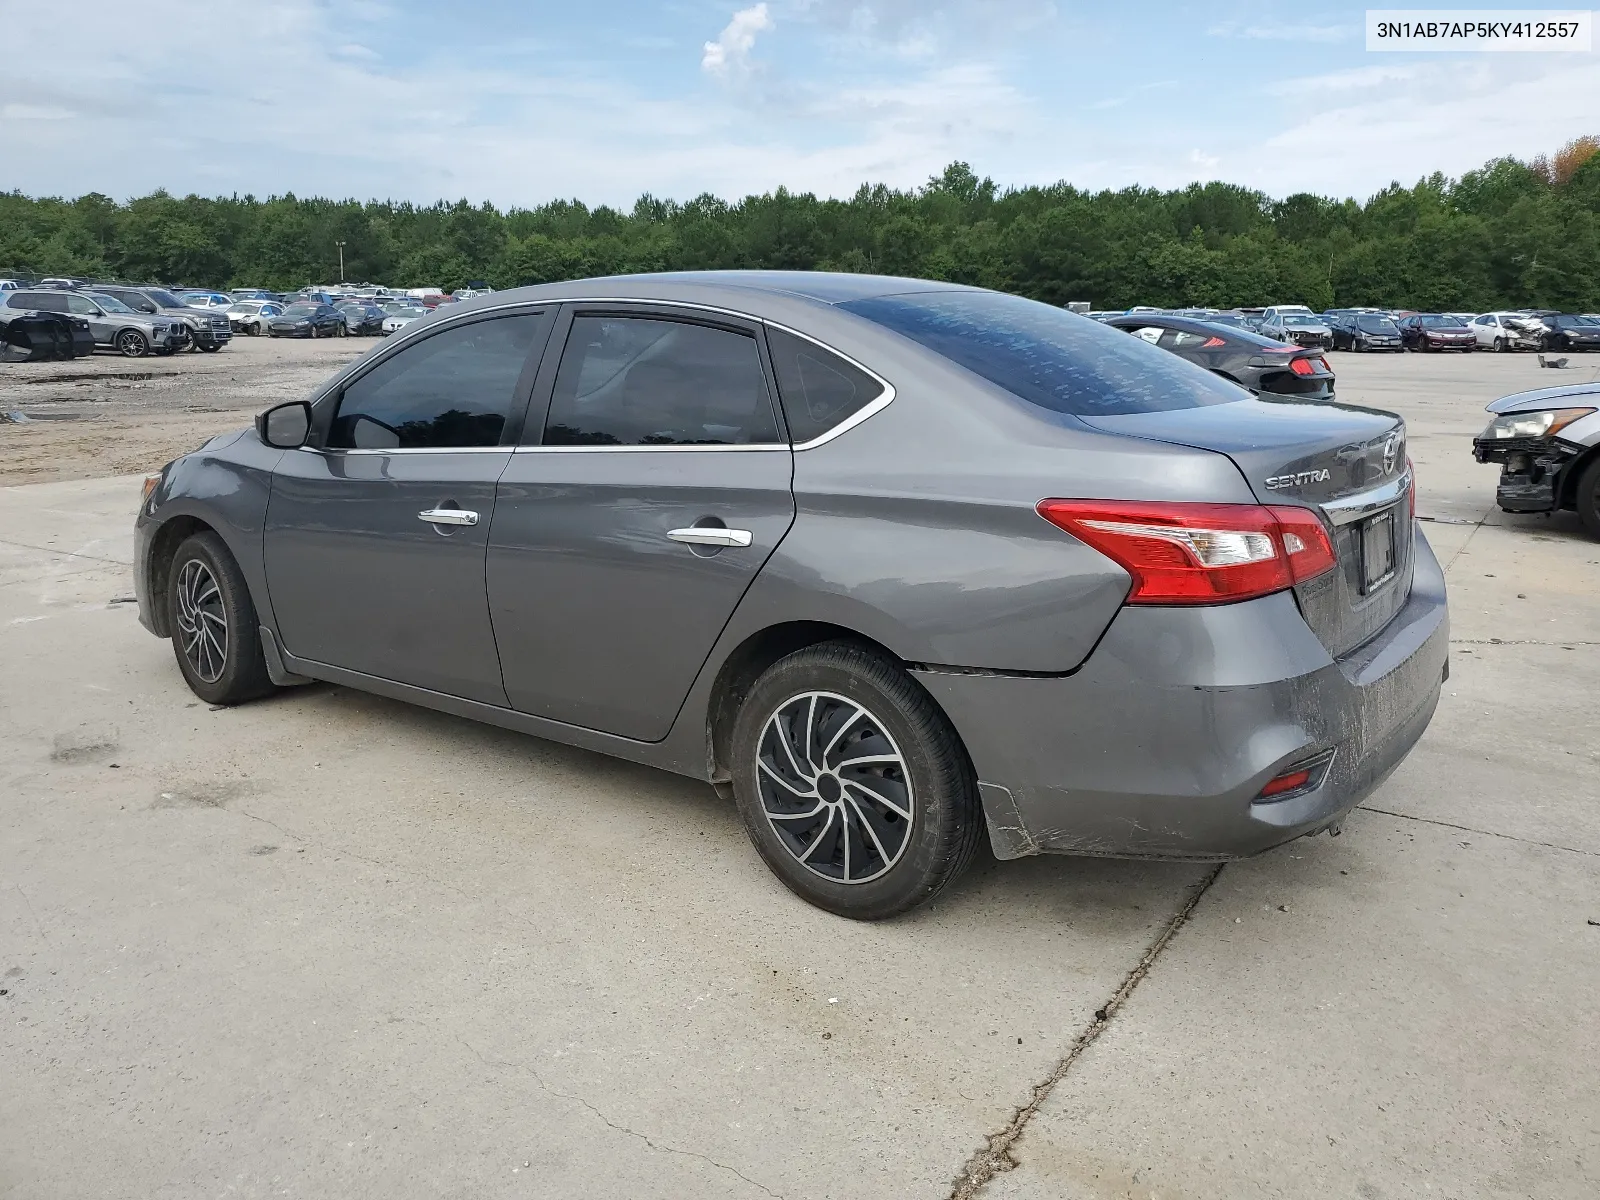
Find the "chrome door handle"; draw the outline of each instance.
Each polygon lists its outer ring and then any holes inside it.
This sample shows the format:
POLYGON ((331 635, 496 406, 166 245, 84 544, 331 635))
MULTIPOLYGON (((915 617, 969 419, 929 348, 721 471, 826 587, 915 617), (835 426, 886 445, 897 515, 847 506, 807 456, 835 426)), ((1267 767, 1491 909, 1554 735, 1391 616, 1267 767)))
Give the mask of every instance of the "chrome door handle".
POLYGON ((433 508, 418 513, 418 518, 423 521, 437 525, 462 526, 475 526, 479 520, 479 515, 476 511, 442 508, 433 508))
POLYGON ((749 547, 752 542, 752 533, 747 530, 727 528, 718 526, 696 526, 671 530, 666 534, 669 539, 686 544, 725 547, 749 547))

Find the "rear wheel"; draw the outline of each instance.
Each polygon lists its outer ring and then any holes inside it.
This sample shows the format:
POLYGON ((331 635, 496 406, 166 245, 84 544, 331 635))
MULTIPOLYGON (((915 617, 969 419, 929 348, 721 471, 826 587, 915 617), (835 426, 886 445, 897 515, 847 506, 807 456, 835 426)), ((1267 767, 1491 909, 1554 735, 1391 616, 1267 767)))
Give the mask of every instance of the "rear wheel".
POLYGON ((778 661, 759 678, 739 710, 731 745, 734 793, 749 836, 766 863, 793 892, 824 910, 853 919, 876 920, 898 915, 934 897, 968 866, 981 835, 982 819, 973 769, 954 729, 926 692, 897 664, 868 649, 843 641, 805 648, 778 661))
POLYGON ((1580 476, 1575 487, 1574 504, 1584 528, 1592 538, 1600 539, 1600 456, 1596 456, 1588 465, 1580 476))
POLYGON ((129 329, 118 333, 115 343, 117 350, 126 357, 142 357, 150 352, 150 342, 139 330, 129 329))
POLYGON ((209 703, 231 705, 270 693, 274 689, 268 677, 260 639, 258 618, 241 572, 220 536, 205 531, 187 538, 179 547, 168 574, 168 622, 178 666, 193 693, 209 703))

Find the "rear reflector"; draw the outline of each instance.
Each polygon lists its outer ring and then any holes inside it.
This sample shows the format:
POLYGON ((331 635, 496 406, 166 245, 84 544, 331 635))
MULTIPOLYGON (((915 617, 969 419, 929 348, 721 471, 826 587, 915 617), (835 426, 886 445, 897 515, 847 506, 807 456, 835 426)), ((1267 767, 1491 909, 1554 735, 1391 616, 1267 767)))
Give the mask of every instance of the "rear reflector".
POLYGON ((1259 796, 1265 798, 1300 789, 1310 782, 1312 773, 1310 769, 1299 769, 1276 777, 1268 782, 1260 791, 1259 796))
POLYGON ((1333 568, 1336 558, 1327 530, 1312 510, 1283 506, 1049 499, 1036 506, 1041 516, 1118 563, 1133 579, 1126 603, 1152 605, 1207 604, 1236 602, 1284 590, 1333 568))

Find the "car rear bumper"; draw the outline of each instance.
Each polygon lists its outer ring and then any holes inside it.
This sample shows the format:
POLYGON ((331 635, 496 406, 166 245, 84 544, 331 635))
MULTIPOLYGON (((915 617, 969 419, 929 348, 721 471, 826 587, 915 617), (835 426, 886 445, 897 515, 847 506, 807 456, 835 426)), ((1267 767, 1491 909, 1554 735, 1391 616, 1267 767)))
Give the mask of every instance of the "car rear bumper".
POLYGON ((1416 532, 1413 592, 1403 608, 1375 639, 1335 662, 1303 620, 1291 593, 1282 593, 1235 605, 1200 608, 1124 608, 1084 666, 1069 676, 1026 677, 920 668, 914 672, 955 724, 976 767, 995 853, 1003 859, 1048 851, 1109 856, 1215 860, 1245 856, 1335 825, 1401 762, 1431 720, 1448 665, 1448 621, 1443 574, 1421 532, 1416 532), (1303 764, 1326 761, 1310 789, 1266 802, 1257 799, 1266 782, 1303 764))

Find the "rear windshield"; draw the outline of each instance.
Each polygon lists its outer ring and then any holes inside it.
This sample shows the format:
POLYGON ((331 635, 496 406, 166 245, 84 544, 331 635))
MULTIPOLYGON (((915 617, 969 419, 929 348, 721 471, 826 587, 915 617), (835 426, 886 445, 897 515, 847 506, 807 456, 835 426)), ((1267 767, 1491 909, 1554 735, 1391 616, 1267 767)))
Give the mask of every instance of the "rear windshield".
POLYGON ((1056 307, 1001 293, 981 291, 943 291, 864 299, 843 303, 840 307, 913 340, 1021 398, 1049 410, 1083 416, 1101 416, 1195 408, 1238 400, 1246 393, 1205 370, 1115 328, 1056 307))

